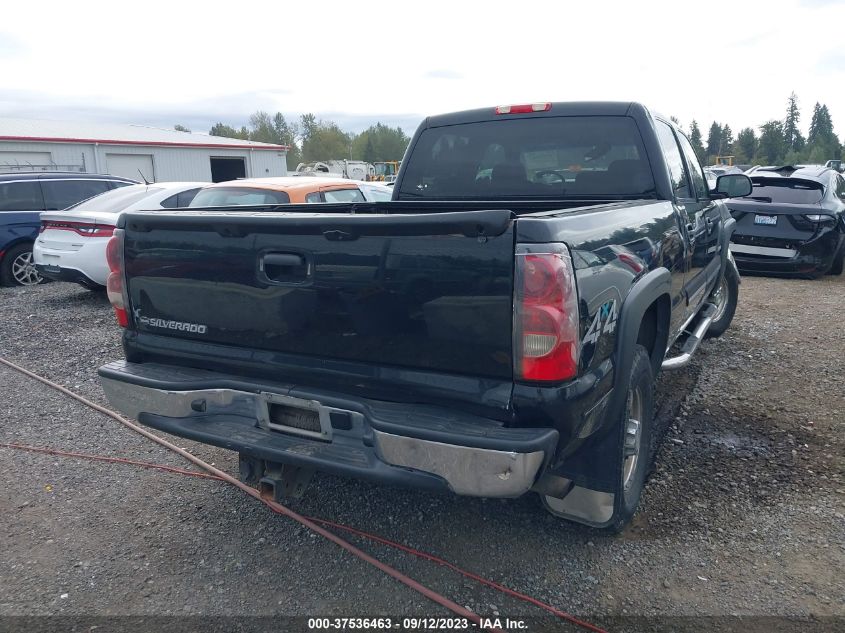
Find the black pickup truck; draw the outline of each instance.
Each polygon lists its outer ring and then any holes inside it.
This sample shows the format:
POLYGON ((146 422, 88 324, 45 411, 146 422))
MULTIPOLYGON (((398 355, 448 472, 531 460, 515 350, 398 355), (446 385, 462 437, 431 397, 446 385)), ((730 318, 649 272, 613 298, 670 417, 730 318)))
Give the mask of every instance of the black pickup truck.
POLYGON ((120 410, 152 428, 240 452, 241 477, 277 498, 300 495, 314 471, 474 496, 515 497, 534 490, 553 514, 600 528, 620 529, 635 512, 654 451, 653 388, 659 370, 684 366, 703 338, 725 332, 736 308, 739 278, 727 247, 735 223, 721 199, 749 193, 750 181, 743 175, 722 176, 711 192, 688 140, 676 126, 636 103, 535 103, 432 116, 423 122, 408 147, 391 202, 125 213, 109 246, 108 292, 121 326, 126 359, 99 368, 107 398, 120 410))

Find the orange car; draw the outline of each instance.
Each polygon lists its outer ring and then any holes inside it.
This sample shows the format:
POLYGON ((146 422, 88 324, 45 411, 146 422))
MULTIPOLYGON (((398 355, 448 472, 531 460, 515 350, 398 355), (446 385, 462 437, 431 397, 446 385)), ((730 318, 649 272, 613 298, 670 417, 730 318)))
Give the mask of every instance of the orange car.
POLYGON ((212 184, 200 190, 191 202, 190 207, 226 206, 336 202, 360 202, 390 200, 392 191, 389 187, 339 178, 325 177, 269 177, 237 180, 212 184))

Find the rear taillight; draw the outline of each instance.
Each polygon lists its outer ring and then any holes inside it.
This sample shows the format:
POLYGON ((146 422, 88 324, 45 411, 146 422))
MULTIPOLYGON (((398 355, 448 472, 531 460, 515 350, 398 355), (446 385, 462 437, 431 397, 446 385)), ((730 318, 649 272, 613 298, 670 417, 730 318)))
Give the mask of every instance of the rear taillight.
POLYGON ((517 252, 516 265, 514 313, 514 368, 517 379, 532 381, 564 381, 577 376, 580 346, 577 293, 572 263, 566 247, 560 244, 545 244, 523 247, 533 252, 517 252))
POLYGON ((109 269, 106 286, 108 298, 113 307, 118 323, 122 327, 128 327, 127 306, 128 302, 124 282, 123 259, 123 230, 115 229, 113 235, 107 244, 106 251, 106 257, 109 269))
POLYGON ((109 237, 113 235, 115 227, 111 225, 76 222, 56 221, 42 221, 39 231, 40 234, 47 230, 64 230, 73 232, 84 237, 109 237))
POLYGON ((803 215, 806 219, 812 222, 817 223, 821 226, 834 226, 836 222, 836 218, 834 216, 825 214, 810 214, 808 215, 803 215))

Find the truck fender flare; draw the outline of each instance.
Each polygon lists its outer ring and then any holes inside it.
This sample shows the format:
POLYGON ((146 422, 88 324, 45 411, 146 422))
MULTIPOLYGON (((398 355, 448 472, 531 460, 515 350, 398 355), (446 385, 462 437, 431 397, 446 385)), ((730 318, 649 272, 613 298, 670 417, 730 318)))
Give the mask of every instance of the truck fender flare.
POLYGON ((722 224, 719 240, 721 264, 720 267, 720 273, 716 280, 720 280, 726 271, 729 255, 731 237, 736 228, 736 220, 729 216, 722 224))
POLYGON ((671 272, 663 266, 649 272, 634 283, 622 304, 618 321, 614 359, 613 395, 608 410, 608 420, 615 420, 620 414, 626 398, 627 386, 627 377, 630 372, 634 351, 643 317, 650 306, 662 295, 671 296, 671 272))

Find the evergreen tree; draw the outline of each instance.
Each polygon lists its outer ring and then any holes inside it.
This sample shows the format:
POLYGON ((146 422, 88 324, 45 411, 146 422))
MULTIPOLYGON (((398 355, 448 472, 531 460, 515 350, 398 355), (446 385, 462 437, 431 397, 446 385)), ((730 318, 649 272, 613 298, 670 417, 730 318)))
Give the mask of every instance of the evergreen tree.
POLYGON ((369 134, 366 139, 366 144, 363 153, 363 160, 367 162, 372 163, 377 160, 376 155, 375 149, 372 138, 369 134))
POLYGON ((186 132, 190 134, 191 130, 185 126, 180 124, 176 124, 175 126, 174 124, 174 130, 177 131, 186 132))
POLYGON ((788 100, 787 112, 783 127, 783 132, 785 145, 788 151, 800 152, 804 147, 804 139, 799 130, 798 126, 800 119, 800 112, 795 92, 793 91, 788 100))
POLYGON ((785 145, 783 133, 783 126, 781 122, 776 120, 771 120, 760 126, 761 134, 758 143, 758 150, 755 157, 760 162, 771 165, 777 165, 782 163, 785 152, 785 145))
POLYGON ((702 141, 702 135, 697 122, 693 120, 690 126, 690 142, 701 164, 705 164, 706 153, 702 141))
POLYGON ((757 151, 757 138, 753 128, 748 127, 743 129, 738 133, 736 141, 734 145, 734 151, 737 163, 744 163, 752 161, 757 151))
POLYGON ((834 131, 832 120, 827 105, 816 103, 814 110, 807 141, 806 154, 810 163, 823 163, 832 158, 838 157, 842 153, 842 148, 834 131))
POLYGON ((714 121, 711 125, 708 135, 707 145, 706 149, 707 155, 707 162, 710 163, 715 159, 715 157, 721 154, 722 150, 721 146, 722 142, 722 128, 720 124, 714 121))
POLYGON ((733 154, 733 146, 734 142, 732 130, 728 124, 725 124, 722 129, 721 143, 721 147, 722 153, 728 155, 733 154))

